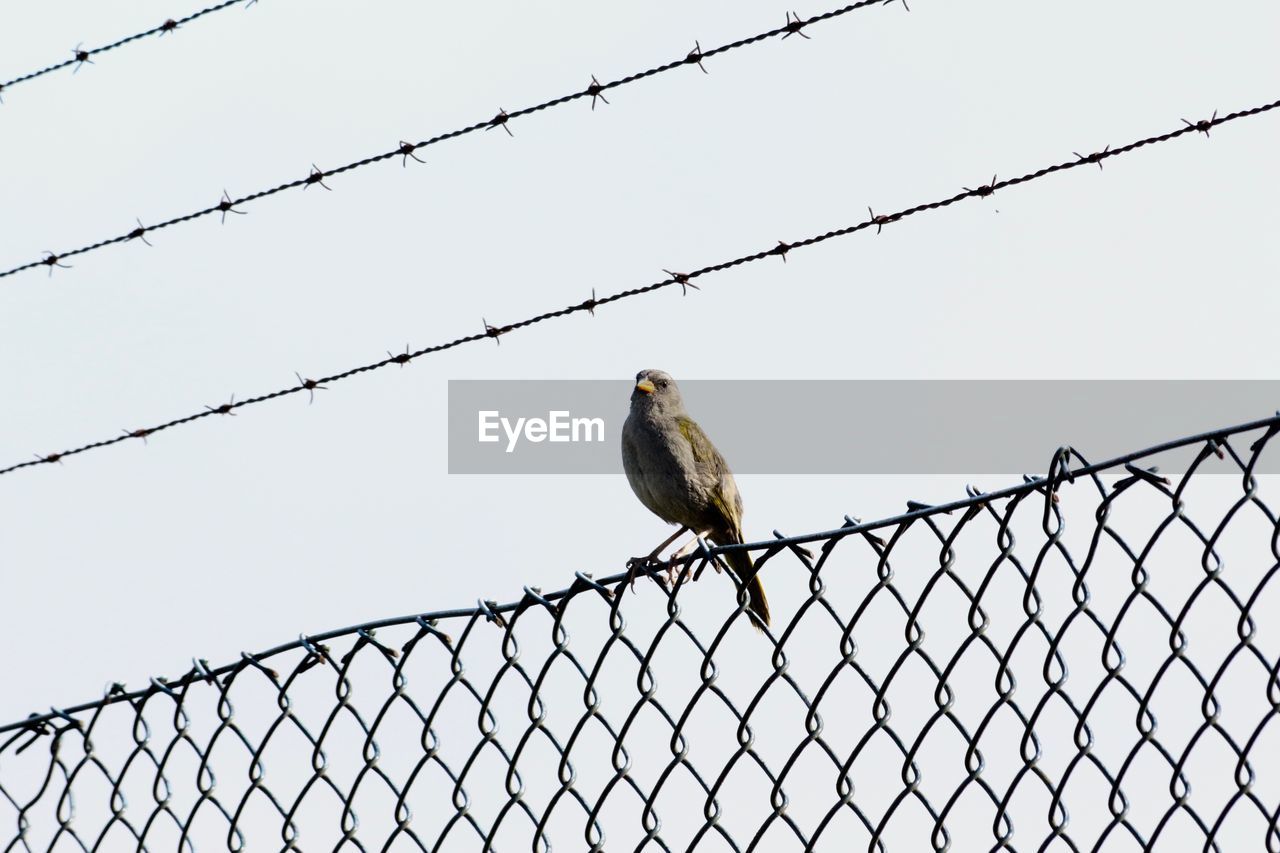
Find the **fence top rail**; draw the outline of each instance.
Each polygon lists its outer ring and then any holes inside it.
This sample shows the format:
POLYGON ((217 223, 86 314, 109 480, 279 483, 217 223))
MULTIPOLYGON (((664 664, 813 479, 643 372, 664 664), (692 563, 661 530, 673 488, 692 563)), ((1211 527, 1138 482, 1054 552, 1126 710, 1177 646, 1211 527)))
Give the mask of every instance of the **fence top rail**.
MULTIPOLYGON (((1092 464, 1070 446, 1055 450, 1046 476, 1025 476, 1023 482, 990 492, 971 491, 968 497, 937 505, 910 504, 907 512, 865 523, 849 518, 842 527, 792 536, 778 534, 772 539, 733 545, 711 547, 705 544, 685 558, 687 565, 733 551, 768 551, 763 559, 785 549, 818 542, 828 542, 963 509, 1043 490, 1048 497, 1063 483, 1119 469, 1133 475, 1154 474, 1156 468, 1133 469, 1131 463, 1169 451, 1205 443, 1205 456, 1230 437, 1262 429, 1266 432, 1250 446, 1250 454, 1243 466, 1245 478, 1251 477, 1254 464, 1266 443, 1280 432, 1280 411, 1272 416, 1174 439, 1092 464), (1067 467, 1073 457, 1081 463, 1075 467, 1067 467)), ((44 724, 119 703, 144 699, 155 693, 173 691, 200 682, 209 682, 276 656, 338 638, 406 624, 481 618, 501 622, 501 614, 521 611, 536 603, 548 604, 567 599, 589 589, 603 590, 630 580, 636 573, 620 572, 597 580, 579 571, 573 585, 546 594, 526 587, 522 598, 504 603, 480 601, 474 606, 391 617, 304 636, 254 654, 243 653, 240 660, 214 668, 199 660, 185 674, 172 680, 152 679, 149 687, 128 691, 116 685, 99 699, 1 724, 0 734, 21 730, 42 731, 44 724)), ((656 572, 642 569, 640 575, 656 572)), ((1193 465, 1184 478, 1195 472, 1193 465)))

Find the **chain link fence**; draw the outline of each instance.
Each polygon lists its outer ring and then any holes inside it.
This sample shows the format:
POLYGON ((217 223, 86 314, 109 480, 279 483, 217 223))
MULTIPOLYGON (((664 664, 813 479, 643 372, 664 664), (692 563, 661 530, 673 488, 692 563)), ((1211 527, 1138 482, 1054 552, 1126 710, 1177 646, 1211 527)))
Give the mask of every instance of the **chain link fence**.
POLYGON ((520 601, 390 620, 310 637, 217 668, 198 660, 187 674, 133 692, 116 685, 100 700, 0 727, 0 843, 3 850, 666 850, 1280 850, 1280 628, 1272 616, 1280 611, 1280 528, 1253 472, 1280 427, 1279 416, 1093 465, 1069 448, 1055 454, 1047 476, 879 521, 750 546, 775 606, 774 632, 753 631, 728 579, 714 571, 719 548, 689 557, 690 582, 671 590, 642 576, 633 590, 622 573, 600 580, 579 572, 570 588, 549 595, 528 588, 520 601), (1150 466, 1156 454, 1181 453, 1185 474, 1169 481, 1150 466))

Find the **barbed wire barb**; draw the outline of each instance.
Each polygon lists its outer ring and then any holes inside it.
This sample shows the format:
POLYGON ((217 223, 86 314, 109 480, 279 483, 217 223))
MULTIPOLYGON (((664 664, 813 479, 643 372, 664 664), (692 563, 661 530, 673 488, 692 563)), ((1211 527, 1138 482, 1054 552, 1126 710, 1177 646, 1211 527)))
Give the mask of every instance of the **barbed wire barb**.
POLYGON ((322 180, 329 175, 312 164, 310 173, 304 182, 304 190, 308 188, 312 185, 318 185, 330 192, 331 188, 326 185, 322 180))
POLYGON ((869 206, 867 208, 870 219, 869 221, 876 226, 876 233, 880 234, 884 225, 889 223, 891 221, 889 217, 885 216, 879 216, 875 214, 873 209, 869 206))
POLYGON ((504 109, 500 109, 498 113, 490 120, 489 125, 485 130, 491 130, 496 127, 500 127, 506 132, 509 137, 515 136, 508 125, 508 122, 511 116, 504 109))
POLYGON ((591 111, 595 110, 597 100, 602 101, 607 105, 610 104, 608 100, 603 94, 604 87, 601 85, 595 75, 591 76, 592 83, 586 90, 586 94, 591 97, 591 111))
POLYGON ((679 284, 681 288, 681 296, 688 296, 688 289, 700 290, 700 287, 689 280, 693 275, 686 273, 679 273, 664 269, 663 271, 669 277, 668 282, 679 284))
POLYGON ((66 264, 61 262, 61 257, 53 252, 46 252, 46 257, 40 262, 49 268, 48 274, 51 279, 54 267, 65 269, 70 269, 72 265, 66 264))
POLYGON ((1103 168, 1102 160, 1107 156, 1110 149, 1110 145, 1108 145, 1101 150, 1089 155, 1083 155, 1077 152, 1073 152, 1080 161, 1090 163, 1096 163, 1101 171, 1103 168))
POLYGON ((226 219, 226 215, 230 213, 238 215, 247 215, 246 211, 239 211, 234 209, 235 203, 224 188, 221 201, 213 208, 221 213, 221 224, 225 225, 226 219))
POLYGON ((420 164, 425 162, 415 155, 416 146, 412 143, 401 140, 400 144, 399 153, 403 155, 402 167, 407 167, 407 161, 411 158, 420 164))
POLYGON ((803 30, 805 23, 796 12, 787 12, 785 28, 787 32, 782 38, 784 40, 794 35, 798 35, 807 40, 811 38, 808 34, 804 33, 803 30))
POLYGON ((965 192, 982 197, 987 197, 995 193, 998 183, 997 176, 993 174, 991 181, 987 184, 974 188, 964 187, 965 192))
POLYGON ((147 240, 145 235, 148 229, 144 226, 139 218, 136 218, 137 228, 130 232, 129 239, 138 239, 146 245, 150 247, 153 245, 147 240))
POLYGON ((699 43, 695 41, 695 48, 688 53, 685 59, 686 64, 696 64, 704 74, 709 73, 702 62, 705 55, 702 50, 699 43))
POLYGON ((1203 134, 1207 137, 1210 135, 1210 131, 1217 121, 1218 111, 1215 110, 1210 119, 1193 122, 1183 119, 1182 120, 1187 127, 1203 134))
POLYGON ((150 429, 143 428, 131 430, 127 429, 123 431, 126 436, 132 438, 138 438, 142 440, 144 444, 148 443, 147 438, 151 433, 150 429))
POLYGON ((506 327, 499 327, 492 325, 482 316, 482 324, 484 331, 484 336, 493 339, 496 345, 501 345, 500 336, 510 329, 506 327))
POLYGON ((307 390, 309 395, 309 405, 314 403, 314 390, 329 390, 319 381, 308 378, 304 379, 300 373, 295 372, 298 382, 298 386, 296 386, 298 390, 307 390))
POLYGON ((205 409, 211 414, 218 414, 223 415, 234 416, 237 414, 233 410, 235 407, 235 396, 233 393, 228 402, 214 407, 205 405, 205 409))
POLYGON ((86 64, 93 64, 91 57, 91 53, 82 49, 81 45, 78 45, 73 51, 73 61, 76 65, 73 69, 73 74, 77 73, 86 64))
MULTIPOLYGON (((545 312, 506 325, 492 325, 482 316, 483 331, 419 349, 407 354, 411 359, 448 350, 485 339, 497 339, 509 333, 582 311, 593 313, 596 308, 640 296, 678 284, 685 296, 690 288, 701 289, 691 280, 777 256, 780 252, 778 245, 686 272, 663 271, 668 277, 662 280, 545 312)), ((1073 170, 1092 163, 1092 159, 1076 158, 1043 167, 1017 177, 997 180, 994 175, 991 184, 933 201, 916 204, 886 215, 877 215, 868 207, 868 219, 802 239, 785 241, 786 253, 810 247, 841 237, 924 213, 943 209, 972 198, 984 198, 998 191, 1040 180, 1050 175, 1073 170)), ((299 385, 247 398, 235 404, 235 408, 261 404, 300 390, 312 392, 316 389, 400 362, 400 355, 355 367, 316 380, 304 379, 298 374, 299 385)), ((1177 139, 1187 134, 1201 132, 1198 125, 1185 126, 1109 149, 1096 155, 1099 159, 1110 159, 1177 139)), ((1280 107, 1278 100, 1211 119, 1215 126, 1267 113, 1280 107)), ((150 427, 152 433, 187 424, 211 414, 207 409, 150 427)), ((117 437, 79 446, 58 454, 59 459, 107 447, 124 439, 117 437)), ((0 468, 0 476, 40 464, 45 459, 38 456, 36 461, 25 461, 0 468)), ((41 263, 60 267, 59 256, 52 254, 41 263)))

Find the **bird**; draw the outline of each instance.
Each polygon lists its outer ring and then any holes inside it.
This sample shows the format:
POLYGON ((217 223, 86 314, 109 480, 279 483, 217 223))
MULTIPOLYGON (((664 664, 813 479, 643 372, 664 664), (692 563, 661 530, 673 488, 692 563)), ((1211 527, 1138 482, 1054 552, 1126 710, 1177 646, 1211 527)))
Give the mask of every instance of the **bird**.
MULTIPOLYGON (((649 369, 638 372, 630 400, 630 410, 621 432, 622 463, 628 482, 641 503, 658 517, 681 528, 642 561, 650 561, 688 529, 698 537, 667 561, 670 567, 695 547, 699 537, 719 546, 742 543, 743 502, 729 465, 698 424, 689 416, 675 380, 665 371, 649 369)), ((745 585, 748 597, 747 615, 754 627, 761 631, 770 624, 769 607, 761 580, 755 574, 750 555, 742 549, 721 554, 738 588, 745 585)))

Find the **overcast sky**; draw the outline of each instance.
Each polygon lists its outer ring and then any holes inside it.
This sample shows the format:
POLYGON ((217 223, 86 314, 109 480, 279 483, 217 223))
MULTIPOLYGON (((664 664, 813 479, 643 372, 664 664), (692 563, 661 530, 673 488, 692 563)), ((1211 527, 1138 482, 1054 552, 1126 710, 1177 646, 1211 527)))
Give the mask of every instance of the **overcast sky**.
MULTIPOLYGON (((666 534, 618 477, 451 477, 446 474, 445 389, 448 378, 625 378, 648 366, 695 378, 1275 378, 1280 114, 1273 113, 1046 180, 771 261, 708 278, 684 299, 675 288, 477 344, 302 395, 0 479, 0 701, 0 721, 96 697, 105 683, 184 671, 194 655, 218 662, 310 632, 385 616, 515 598, 525 584, 562 588, 579 569, 608 575, 666 534)), ((75 267, 0 279, 0 462, 5 465, 257 393, 459 335, 627 287, 860 220, 1003 177, 1278 97, 1280 8, 1267 1, 1037 4, 1006 0, 914 0, 851 14, 794 38, 745 49, 609 94, 610 104, 568 106, 422 152, 423 165, 394 160, 250 205, 247 216, 212 217, 71 261, 75 267)), ((0 114, 0 267, 207 205, 393 147, 628 73, 779 24, 789 7, 764 1, 451 5, 394 0, 261 0, 5 92, 0 114)), ((848 513, 870 518, 961 495, 965 478, 748 478, 741 479, 749 538, 833 527, 848 513)), ((180 0, 48 0, 0 9, 0 79, 194 9, 180 0)), ((849 401, 849 441, 878 402, 849 401)), ((1044 456, 1066 441, 1045 421, 1044 456)), ((780 441, 804 440, 801 412, 780 441)))

